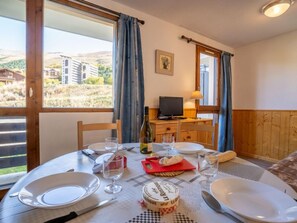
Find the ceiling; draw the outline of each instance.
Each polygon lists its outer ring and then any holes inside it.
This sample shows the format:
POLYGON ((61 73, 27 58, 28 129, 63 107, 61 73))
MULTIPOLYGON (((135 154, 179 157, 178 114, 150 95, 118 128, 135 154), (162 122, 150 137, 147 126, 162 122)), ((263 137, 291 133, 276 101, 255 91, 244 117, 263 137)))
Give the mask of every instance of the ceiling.
POLYGON ((297 3, 293 4, 288 11, 279 17, 273 18, 269 18, 260 13, 261 7, 271 0, 112 0, 138 10, 187 29, 200 34, 234 48, 240 47, 248 44, 269 38, 292 31, 297 30, 297 3))

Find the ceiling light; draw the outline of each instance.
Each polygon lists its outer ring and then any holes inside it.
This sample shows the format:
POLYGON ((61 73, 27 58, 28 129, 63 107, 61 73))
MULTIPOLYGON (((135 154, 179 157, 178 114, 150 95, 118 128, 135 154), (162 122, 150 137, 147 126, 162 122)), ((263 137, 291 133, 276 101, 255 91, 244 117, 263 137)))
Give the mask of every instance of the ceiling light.
POLYGON ((262 13, 268 17, 275 17, 279 16, 288 10, 288 9, 294 2, 294 0, 275 0, 273 1, 272 1, 262 7, 262 13))

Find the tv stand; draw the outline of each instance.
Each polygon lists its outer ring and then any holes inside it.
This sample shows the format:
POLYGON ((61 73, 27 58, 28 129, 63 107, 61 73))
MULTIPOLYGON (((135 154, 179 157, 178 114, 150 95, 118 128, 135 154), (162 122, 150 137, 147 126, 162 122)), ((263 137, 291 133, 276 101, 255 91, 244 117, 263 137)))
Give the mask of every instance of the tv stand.
MULTIPOLYGON (((151 128, 152 126, 153 136, 153 141, 157 143, 161 143, 162 141, 162 136, 165 134, 172 134, 176 136, 177 134, 178 127, 178 123, 181 122, 186 123, 187 126, 202 124, 206 124, 211 125, 212 123, 212 119, 182 119, 180 120, 177 119, 173 120, 150 120, 151 128)), ((205 133, 204 135, 200 135, 195 131, 187 131, 181 130, 180 135, 182 139, 182 141, 188 142, 192 142, 203 141, 204 139, 208 142, 209 139, 212 139, 205 133)))
POLYGON ((158 120, 177 120, 188 119, 186 117, 178 116, 160 116, 159 115, 158 120))

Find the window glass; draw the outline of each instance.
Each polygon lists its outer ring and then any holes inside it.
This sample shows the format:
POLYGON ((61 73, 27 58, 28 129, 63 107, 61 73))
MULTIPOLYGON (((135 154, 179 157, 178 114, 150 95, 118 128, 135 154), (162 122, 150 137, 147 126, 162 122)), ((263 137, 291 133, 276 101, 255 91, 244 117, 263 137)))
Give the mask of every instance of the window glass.
POLYGON ((218 99, 217 101, 218 95, 218 84, 217 86, 218 81, 217 62, 217 58, 201 53, 200 54, 200 90, 203 95, 203 99, 200 100, 200 105, 217 105, 218 99))
POLYGON ((43 57, 44 61, 43 88, 43 107, 62 108, 113 108, 113 42, 114 22, 110 22, 87 14, 82 14, 64 7, 57 7, 56 4, 47 2, 45 10, 44 45, 44 52, 43 57), (53 68, 56 72, 56 76, 47 76, 46 71, 53 68))
POLYGON ((25 4, 22 2, 14 0, 8 1, 0 0, 0 25, 1 29, 0 42, 0 107, 25 107, 26 101, 26 87, 25 83, 26 73, 26 34, 25 11, 25 4))

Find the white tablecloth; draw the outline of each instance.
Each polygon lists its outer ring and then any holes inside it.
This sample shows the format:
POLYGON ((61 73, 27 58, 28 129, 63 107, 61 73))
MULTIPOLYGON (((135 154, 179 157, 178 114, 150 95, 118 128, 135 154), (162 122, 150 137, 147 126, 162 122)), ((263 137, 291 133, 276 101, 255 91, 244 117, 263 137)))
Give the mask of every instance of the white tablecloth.
MULTIPOLYGON (((116 195, 117 199, 115 202, 105 207, 94 210, 71 221, 72 222, 88 222, 113 223, 147 222, 194 223, 208 223, 213 222, 228 223, 232 221, 225 216, 215 212, 206 205, 201 196, 201 190, 199 182, 202 179, 197 172, 197 170, 185 172, 182 174, 172 178, 157 177, 153 175, 146 174, 141 165, 140 161, 146 157, 135 150, 125 152, 128 159, 128 166, 119 182, 123 187, 123 191, 116 195), (164 180, 172 183, 179 187, 181 200, 177 210, 170 214, 161 216, 159 213, 150 211, 144 208, 139 204, 142 194, 142 187, 146 182, 164 180)), ((11 223, 22 222, 24 223, 43 222, 56 217, 67 214, 71 211, 76 211, 94 204, 99 201, 107 199, 113 196, 105 193, 104 188, 110 181, 105 180, 101 174, 97 174, 101 181, 100 187, 96 193, 85 199, 69 207, 53 210, 32 208, 21 203, 17 197, 11 198, 7 196, 2 200, 0 208, 0 222, 11 223)), ((12 193, 19 190, 28 183, 36 179, 55 173, 62 172, 73 167, 75 171, 92 172, 93 161, 79 152, 74 152, 60 157, 46 163, 35 169, 22 178, 8 193, 12 193)), ((219 172, 217 178, 230 177, 240 177, 263 182, 271 185, 287 193, 291 196, 296 199, 297 195, 290 187, 278 178, 267 171, 251 163, 238 158, 220 165, 219 172)), ((192 155, 184 157, 189 161, 196 166, 197 164, 197 158, 192 155)), ((245 222, 250 223, 253 221, 242 218, 233 213, 245 222)))

